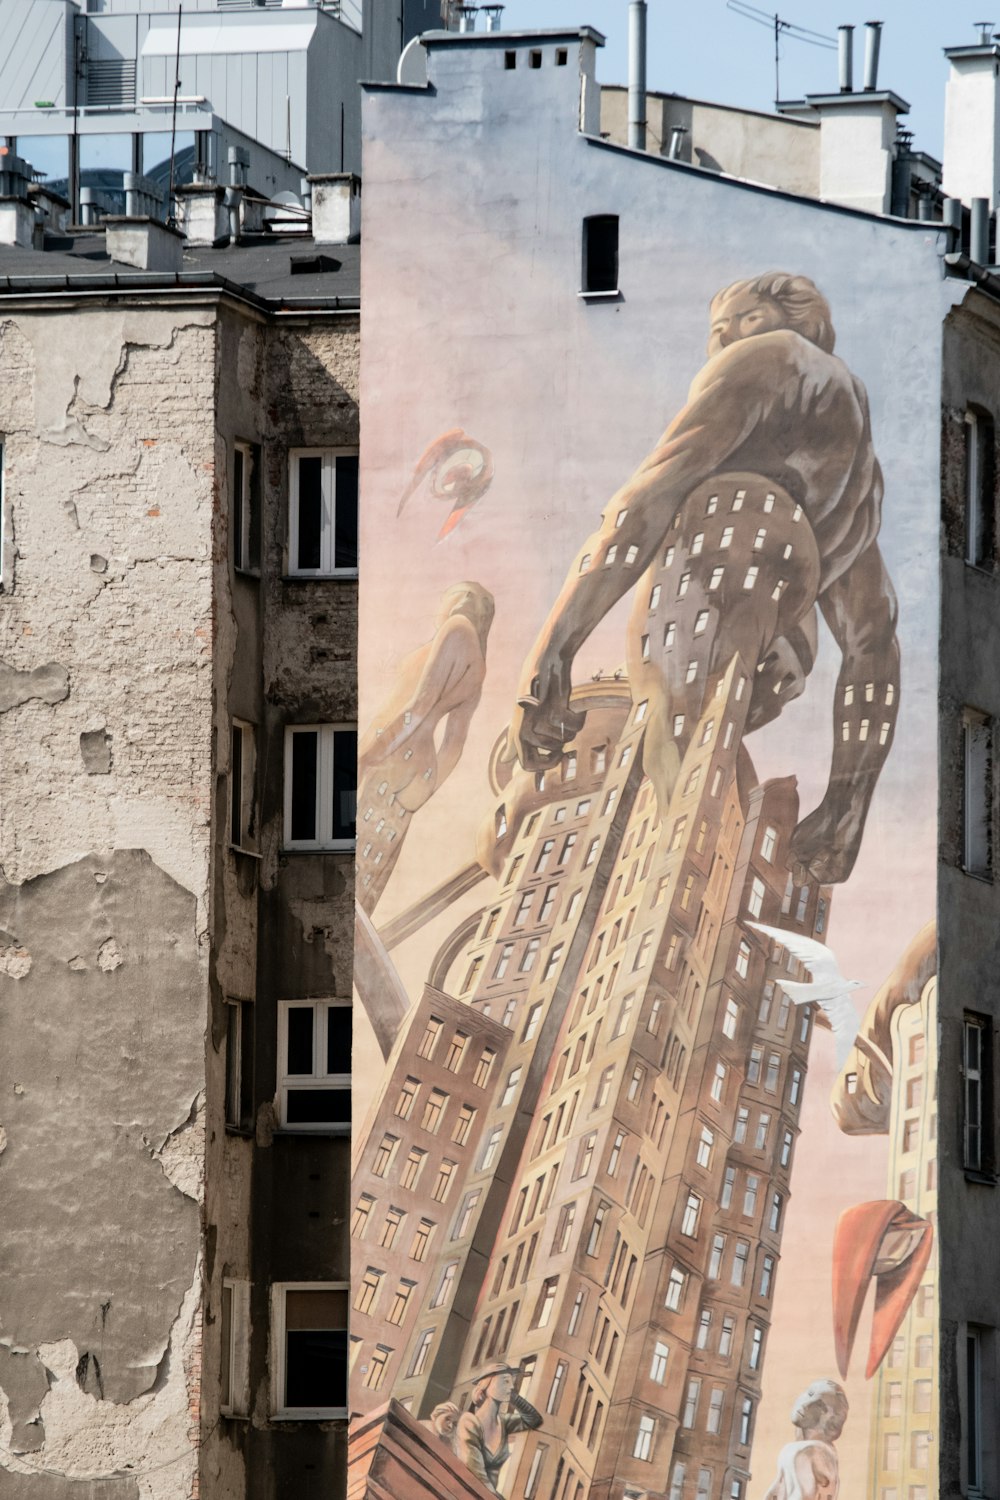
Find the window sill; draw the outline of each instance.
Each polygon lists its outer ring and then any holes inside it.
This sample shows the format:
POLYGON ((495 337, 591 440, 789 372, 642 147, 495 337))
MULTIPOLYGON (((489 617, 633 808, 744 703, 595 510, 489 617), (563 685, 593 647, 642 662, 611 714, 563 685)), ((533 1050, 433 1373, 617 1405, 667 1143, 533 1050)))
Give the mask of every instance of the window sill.
MULTIPOLYGON (((237 577, 245 579, 250 582, 259 583, 262 575, 260 568, 251 568, 238 565, 233 563, 234 573, 237 577)), ((229 1413, 223 1413, 225 1416, 229 1413)))
POLYGON ((322 581, 357 581, 359 577, 359 571, 356 567, 352 569, 341 569, 330 572, 298 573, 286 573, 282 575, 282 583, 298 584, 322 581))
POLYGON ((224 1129, 227 1136, 233 1136, 239 1138, 251 1140, 255 1139, 255 1131, 253 1127, 249 1127, 239 1126, 226 1122, 224 1129))
POLYGON ((320 1136, 335 1138, 349 1138, 352 1128, 351 1123, 344 1123, 337 1125, 331 1125, 320 1122, 309 1122, 300 1124, 292 1124, 282 1123, 276 1130, 277 1134, 293 1136, 299 1135, 320 1136))
POLYGON ((580 289, 577 293, 577 297, 583 301, 606 302, 624 300, 620 289, 616 288, 612 290, 594 291, 580 289))
POLYGON ((958 868, 969 878, 975 880, 986 885, 992 885, 994 881, 992 872, 984 872, 970 869, 962 865, 958 868))
POLYGON ((997 1185, 997 1175, 987 1171, 965 1168, 964 1173, 965 1180, 970 1183, 992 1187, 997 1185))
POLYGON ((305 843, 287 843, 282 846, 282 853, 287 854, 345 854, 354 855, 356 848, 356 840, 346 840, 331 844, 305 843))
POLYGON ((271 1414, 271 1421, 314 1421, 347 1420, 348 1410, 346 1406, 337 1408, 297 1409, 280 1408, 271 1414))

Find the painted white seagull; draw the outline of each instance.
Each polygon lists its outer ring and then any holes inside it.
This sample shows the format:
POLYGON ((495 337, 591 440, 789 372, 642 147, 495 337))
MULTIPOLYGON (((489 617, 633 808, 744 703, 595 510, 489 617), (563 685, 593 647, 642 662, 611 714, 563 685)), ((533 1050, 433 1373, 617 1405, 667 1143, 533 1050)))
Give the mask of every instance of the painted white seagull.
POLYGON ((832 950, 817 940, 795 932, 752 922, 748 924, 782 946, 793 957, 807 968, 812 976, 812 983, 796 982, 780 979, 775 981, 796 1005, 817 1004, 824 1014, 835 1039, 838 1072, 843 1066, 857 1037, 861 1019, 849 993, 863 986, 863 981, 846 978, 841 974, 838 962, 832 950))

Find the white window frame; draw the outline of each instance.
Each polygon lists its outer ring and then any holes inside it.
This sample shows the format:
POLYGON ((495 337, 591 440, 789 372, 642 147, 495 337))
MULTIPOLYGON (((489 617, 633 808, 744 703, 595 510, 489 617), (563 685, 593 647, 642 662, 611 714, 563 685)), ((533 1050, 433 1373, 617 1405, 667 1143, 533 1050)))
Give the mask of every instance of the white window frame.
POLYGON ((349 1340, 350 1301, 350 1284, 346 1281, 297 1281, 273 1283, 271 1287, 271 1360, 271 1415, 273 1420, 320 1420, 343 1419, 348 1416, 348 1406, 291 1408, 284 1403, 286 1369, 286 1294, 291 1291, 332 1292, 341 1290, 345 1295, 345 1331, 349 1340))
POLYGON ((321 831, 332 826, 334 792, 334 750, 336 733, 357 733, 357 725, 348 723, 302 724, 286 725, 284 744, 284 812, 283 847, 288 850, 300 850, 334 852, 355 851, 356 837, 336 838, 324 838, 321 831), (318 734, 317 776, 315 816, 315 826, 320 836, 313 839, 292 839, 292 805, 293 797, 292 774, 292 745, 295 735, 304 733, 318 734))
POLYGON ((259 856, 259 833, 256 803, 256 725, 234 716, 231 721, 230 760, 228 783, 228 803, 229 843, 231 848, 241 853, 259 856), (236 791, 233 782, 236 772, 233 752, 237 734, 240 740, 239 827, 234 826, 236 791))
POLYGON ((289 527, 287 569, 288 577, 357 579, 358 567, 338 568, 334 565, 336 541, 336 461, 338 457, 357 456, 358 450, 355 446, 297 448, 289 452, 289 527), (299 459, 318 456, 322 461, 321 484, 323 510, 321 524, 321 561, 318 569, 301 568, 294 565, 299 543, 299 459))
MULTIPOLYGON (((223 1300, 229 1293, 229 1390, 225 1391, 220 1387, 220 1413, 225 1416, 248 1417, 250 1410, 249 1355, 250 1323, 250 1281, 245 1279, 224 1278, 222 1285, 223 1300)), ((224 1310, 220 1303, 219 1322, 221 1339, 226 1335, 224 1310)), ((222 1361, 220 1348, 220 1376, 221 1380, 222 1361)))
POLYGON ((233 479, 233 565, 236 572, 254 577, 260 577, 260 477, 261 451, 259 445, 238 439, 234 442, 233 479), (237 494, 236 454, 242 458, 242 483, 237 494), (257 560, 252 560, 256 550, 257 560))
POLYGON ((351 1122, 336 1123, 322 1122, 287 1122, 289 1093, 306 1090, 328 1089, 351 1090, 351 1073, 328 1074, 322 1066, 327 1056, 327 1029, 329 1012, 334 1009, 351 1009, 351 1000, 337 998, 329 1000, 291 1000, 278 1002, 278 1083, 276 1103, 281 1131, 297 1133, 350 1136, 351 1122), (288 1012, 291 1007, 313 1008, 313 1054, 314 1070, 312 1074, 289 1074, 287 1070, 288 1044, 288 1012))

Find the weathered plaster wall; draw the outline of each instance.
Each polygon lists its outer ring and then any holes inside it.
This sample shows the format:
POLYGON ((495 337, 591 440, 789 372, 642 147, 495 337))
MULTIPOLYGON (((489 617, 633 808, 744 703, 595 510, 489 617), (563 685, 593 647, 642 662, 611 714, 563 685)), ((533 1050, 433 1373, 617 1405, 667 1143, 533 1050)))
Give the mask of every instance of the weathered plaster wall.
POLYGON ((5 451, 3 592, 0 596, 0 858, 6 882, 0 890, 0 1114, 5 1231, 0 1294, 0 1493, 84 1500, 176 1500, 193 1492, 200 1374, 201 1231, 212 735, 211 710, 214 333, 209 308, 165 309, 85 307, 11 312, 0 319, 0 429, 5 451))

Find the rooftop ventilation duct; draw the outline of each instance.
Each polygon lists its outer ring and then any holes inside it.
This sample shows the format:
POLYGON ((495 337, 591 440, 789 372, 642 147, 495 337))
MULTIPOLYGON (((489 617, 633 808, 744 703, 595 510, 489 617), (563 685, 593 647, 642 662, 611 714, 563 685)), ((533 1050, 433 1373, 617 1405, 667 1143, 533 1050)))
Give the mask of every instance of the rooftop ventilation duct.
POLYGON ((853 25, 846 24, 838 27, 839 88, 842 93, 849 93, 853 91, 853 25))
POLYGON ((628 99, 628 146, 643 151, 646 147, 646 31, 647 13, 646 0, 630 0, 629 17, 629 76, 628 99))
POLYGON ((864 91, 873 92, 877 90, 878 71, 882 25, 880 21, 866 22, 865 30, 864 91))

